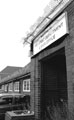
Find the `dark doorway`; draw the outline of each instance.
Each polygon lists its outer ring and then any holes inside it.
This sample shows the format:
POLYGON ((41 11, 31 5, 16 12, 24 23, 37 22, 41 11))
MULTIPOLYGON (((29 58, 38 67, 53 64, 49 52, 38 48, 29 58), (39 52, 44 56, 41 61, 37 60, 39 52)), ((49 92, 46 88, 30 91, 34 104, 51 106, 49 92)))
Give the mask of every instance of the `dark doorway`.
POLYGON ((47 112, 47 108, 48 106, 52 107, 54 104, 56 107, 57 103, 60 107, 61 106, 63 102, 67 102, 67 85, 66 70, 66 64, 65 51, 66 50, 62 49, 50 56, 48 56, 50 57, 46 59, 41 62, 42 67, 41 68, 42 73, 41 74, 42 79, 41 80, 41 84, 42 82, 41 86, 42 90, 41 88, 41 114, 42 118, 46 113, 44 112, 47 112))

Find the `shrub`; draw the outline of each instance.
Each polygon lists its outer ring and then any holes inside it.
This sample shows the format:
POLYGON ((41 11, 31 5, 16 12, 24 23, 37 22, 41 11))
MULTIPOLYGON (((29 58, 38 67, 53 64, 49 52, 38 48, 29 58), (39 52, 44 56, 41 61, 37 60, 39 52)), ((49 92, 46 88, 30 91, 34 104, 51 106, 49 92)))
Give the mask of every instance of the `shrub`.
POLYGON ((47 109, 48 115, 51 117, 47 117, 47 115, 45 115, 45 120, 51 120, 49 119, 54 120, 74 120, 74 110, 69 110, 67 104, 65 103, 63 103, 63 105, 59 107, 59 105, 54 106, 54 104, 52 107, 48 106, 47 109))

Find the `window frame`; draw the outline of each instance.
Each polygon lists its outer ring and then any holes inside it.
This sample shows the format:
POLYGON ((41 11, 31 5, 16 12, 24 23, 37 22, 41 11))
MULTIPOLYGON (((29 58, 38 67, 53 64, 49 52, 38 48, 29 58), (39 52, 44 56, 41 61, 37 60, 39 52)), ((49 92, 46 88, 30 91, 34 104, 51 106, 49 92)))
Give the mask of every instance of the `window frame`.
POLYGON ((2 85, 2 89, 4 92, 4 87, 6 86, 2 85))
POLYGON ((5 84, 4 89, 5 92, 9 91, 8 90, 8 84, 5 84))
POLYGON ((14 92, 19 92, 20 91, 19 87, 20 89, 20 83, 21 82, 17 81, 15 82, 14 83, 14 92), (17 85, 18 82, 18 87, 16 87, 17 85), (16 89, 17 88, 19 89, 16 89))
POLYGON ((12 92, 13 91, 13 83, 12 82, 8 84, 8 91, 11 91, 12 92), (12 88, 11 90, 10 88, 12 88), (11 87, 12 86, 12 87, 11 87))
POLYGON ((25 80, 23 80, 23 92, 30 92, 30 79, 25 79, 25 80), (25 82, 26 84, 24 84, 25 82), (25 90, 24 88, 26 88, 25 90), (29 88, 28 90, 27 88, 29 88), (28 85, 29 84, 29 86, 28 85), (28 82, 29 82, 29 83, 28 82), (28 83, 28 84, 27 84, 28 83), (24 87, 25 86, 25 87, 24 87))

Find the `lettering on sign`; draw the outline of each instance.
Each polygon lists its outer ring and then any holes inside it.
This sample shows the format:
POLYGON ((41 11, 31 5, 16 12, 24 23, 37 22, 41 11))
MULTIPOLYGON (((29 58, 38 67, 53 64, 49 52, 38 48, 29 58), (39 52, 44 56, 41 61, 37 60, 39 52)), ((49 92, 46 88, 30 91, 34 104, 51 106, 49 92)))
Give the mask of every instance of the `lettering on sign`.
POLYGON ((33 55, 34 55, 38 53, 45 48, 60 38, 66 34, 69 33, 68 30, 67 17, 67 13, 63 13, 60 17, 56 19, 56 21, 51 24, 48 28, 48 31, 42 36, 34 40, 33 48, 34 52, 33 50, 33 55))
MULTIPOLYGON (((53 20, 54 20, 54 19, 58 14, 59 16, 59 12, 60 13, 74 0, 50 0, 50 1, 44 10, 44 12, 42 16, 38 18, 38 19, 35 24, 31 26, 30 30, 33 34, 32 33, 33 37, 37 35, 43 28, 53 20)), ((30 43, 33 39, 30 39, 32 40, 29 40, 30 43)))

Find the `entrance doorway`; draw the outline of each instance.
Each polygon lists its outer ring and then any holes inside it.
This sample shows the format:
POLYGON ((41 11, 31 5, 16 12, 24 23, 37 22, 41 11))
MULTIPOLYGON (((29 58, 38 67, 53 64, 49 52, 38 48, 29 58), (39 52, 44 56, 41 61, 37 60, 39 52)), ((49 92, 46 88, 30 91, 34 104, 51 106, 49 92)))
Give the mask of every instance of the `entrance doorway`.
POLYGON ((46 110, 48 106, 51 106, 51 108, 54 104, 55 106, 57 105, 61 106, 63 102, 67 102, 67 85, 66 70, 66 65, 65 50, 63 49, 61 50, 60 50, 57 52, 53 54, 46 59, 41 62, 41 73, 42 71, 41 76, 42 77, 41 81, 42 85, 41 83, 41 114, 42 116, 46 114, 45 112, 48 110, 46 110))

